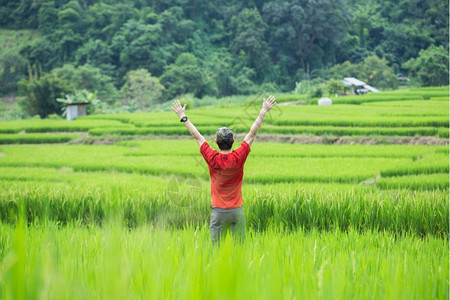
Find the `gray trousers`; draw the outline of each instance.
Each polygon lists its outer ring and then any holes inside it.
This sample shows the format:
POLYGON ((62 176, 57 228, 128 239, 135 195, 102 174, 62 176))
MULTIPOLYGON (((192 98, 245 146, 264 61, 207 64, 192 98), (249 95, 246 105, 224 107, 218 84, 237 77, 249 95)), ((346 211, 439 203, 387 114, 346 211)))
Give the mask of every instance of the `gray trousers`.
POLYGON ((220 239, 226 235, 227 231, 231 231, 231 232, 239 241, 243 242, 245 239, 245 227, 246 225, 245 218, 242 206, 241 207, 230 209, 223 209, 215 207, 212 207, 211 217, 210 222, 210 235, 213 245, 220 244, 220 239))

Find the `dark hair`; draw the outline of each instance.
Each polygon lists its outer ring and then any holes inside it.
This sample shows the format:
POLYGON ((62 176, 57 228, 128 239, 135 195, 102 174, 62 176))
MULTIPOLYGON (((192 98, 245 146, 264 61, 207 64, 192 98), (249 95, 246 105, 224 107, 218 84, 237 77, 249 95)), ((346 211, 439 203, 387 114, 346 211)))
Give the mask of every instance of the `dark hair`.
POLYGON ((222 140, 221 142, 217 141, 218 146, 220 150, 230 150, 232 147, 234 141, 232 137, 231 141, 227 140, 222 140))
POLYGON ((233 133, 230 128, 225 127, 221 127, 223 128, 219 128, 216 132, 215 138, 217 142, 218 146, 220 150, 230 150, 232 147, 234 140, 233 133))

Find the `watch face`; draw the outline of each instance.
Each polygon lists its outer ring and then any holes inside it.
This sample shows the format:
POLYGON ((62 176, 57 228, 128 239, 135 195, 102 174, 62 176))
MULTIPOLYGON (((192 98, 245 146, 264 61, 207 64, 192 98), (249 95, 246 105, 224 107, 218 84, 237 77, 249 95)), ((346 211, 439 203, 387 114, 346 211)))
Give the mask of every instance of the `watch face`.
POLYGON ((186 116, 182 117, 183 118, 179 121, 183 122, 186 122, 188 120, 187 116, 186 116))

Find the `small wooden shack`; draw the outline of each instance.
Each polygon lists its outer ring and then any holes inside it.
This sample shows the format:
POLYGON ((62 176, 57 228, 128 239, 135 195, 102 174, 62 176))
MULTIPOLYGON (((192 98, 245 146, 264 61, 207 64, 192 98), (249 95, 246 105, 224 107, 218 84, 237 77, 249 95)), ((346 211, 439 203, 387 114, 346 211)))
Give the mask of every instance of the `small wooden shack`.
POLYGON ((75 103, 65 104, 66 108, 66 116, 68 121, 70 121, 78 117, 82 116, 86 116, 86 114, 87 106, 91 103, 87 102, 83 102, 85 103, 75 103))

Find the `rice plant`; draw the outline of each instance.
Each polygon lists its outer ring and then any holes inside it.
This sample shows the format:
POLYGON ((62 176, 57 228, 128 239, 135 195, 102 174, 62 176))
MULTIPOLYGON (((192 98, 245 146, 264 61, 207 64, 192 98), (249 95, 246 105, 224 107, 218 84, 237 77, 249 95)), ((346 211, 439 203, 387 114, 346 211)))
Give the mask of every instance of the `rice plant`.
POLYGON ((383 232, 370 231, 360 234, 354 231, 344 232, 337 230, 326 232, 300 230, 293 232, 270 230, 261 233, 249 230, 245 243, 241 245, 227 237, 219 248, 211 248, 207 227, 188 227, 179 230, 163 229, 151 226, 143 226, 130 231, 111 219, 101 227, 80 227, 73 223, 62 228, 54 223, 36 223, 27 227, 22 225, 14 227, 0 223, 0 253, 2 261, 0 272, 0 296, 5 299, 33 298, 40 299, 122 299, 126 298, 179 299, 297 299, 363 299, 370 298, 421 299, 447 299, 449 295, 449 277, 448 240, 431 237, 420 238, 406 234, 395 237, 383 232))
POLYGON ((65 143, 71 141, 75 139, 80 138, 80 135, 76 134, 58 134, 36 133, 32 133, 30 134, 0 134, 0 144, 35 144, 58 143, 65 143))
POLYGON ((424 190, 449 190, 449 173, 435 173, 433 174, 424 174, 414 175, 398 176, 382 178, 378 179, 376 184, 378 188, 385 189, 401 189, 424 190))
MULTIPOLYGON (((64 170, 48 176, 50 180, 44 181, 45 176, 37 174, 28 178, 12 177, 8 180, 0 180, 0 219, 5 222, 16 224, 20 206, 25 207, 27 222, 31 223, 37 220, 49 220, 63 224, 102 224, 109 211, 117 209, 123 212, 124 222, 131 227, 145 224, 181 228, 186 225, 203 226, 208 222, 210 200, 209 183, 201 178, 169 177, 165 178, 128 174, 103 174, 97 173, 85 175, 64 170), (55 178, 59 173, 60 179, 55 178)), ((374 186, 329 185, 325 190, 322 184, 286 184, 282 185, 245 185, 243 193, 248 227, 260 231, 275 228, 290 230, 307 229, 327 230, 339 229, 344 231, 351 229, 359 231, 374 230, 386 231, 396 234, 406 233, 420 235, 448 236, 449 223, 448 194, 436 189, 429 191, 411 191, 405 190, 379 191, 374 186)))

